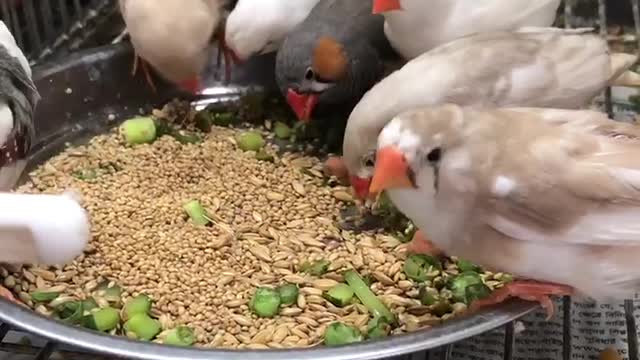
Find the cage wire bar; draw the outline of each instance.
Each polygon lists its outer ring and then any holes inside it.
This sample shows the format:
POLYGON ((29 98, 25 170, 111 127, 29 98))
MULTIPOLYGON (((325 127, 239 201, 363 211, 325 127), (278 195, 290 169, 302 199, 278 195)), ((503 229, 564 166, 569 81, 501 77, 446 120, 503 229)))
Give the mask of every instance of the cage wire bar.
MULTIPOLYGON (((0 17, 11 31, 32 65, 45 61, 57 55, 63 55, 87 45, 99 33, 100 27, 105 25, 110 17, 117 13, 117 0, 0 0, 0 17)), ((0 325, 0 352, 15 354, 31 355, 36 360, 59 359, 109 359, 103 356, 69 348, 57 342, 47 341, 41 346, 25 343, 7 342, 6 338, 10 331, 22 332, 5 323, 0 325)), ((633 300, 625 300, 624 306, 627 334, 629 360, 639 360, 638 337, 633 300)), ((570 360, 572 356, 571 339, 571 297, 564 296, 561 303, 563 318, 562 345, 562 360, 570 360)), ((455 343, 437 349, 394 358, 394 360, 449 360, 455 343)), ((514 358, 516 343, 515 321, 505 325, 503 359, 510 360, 514 358)), ((610 38, 607 29, 607 5, 605 0, 597 0, 597 22, 601 36, 610 38)), ((636 52, 640 51, 640 0, 630 0, 635 34, 636 52)), ((577 0, 564 0, 562 15, 565 28, 572 28, 574 24, 574 10, 577 0)), ((609 115, 613 115, 613 109, 611 88, 607 88, 603 93, 604 101, 603 108, 609 115)), ((126 33, 121 24, 112 37, 105 42, 114 43, 124 41, 126 33)))

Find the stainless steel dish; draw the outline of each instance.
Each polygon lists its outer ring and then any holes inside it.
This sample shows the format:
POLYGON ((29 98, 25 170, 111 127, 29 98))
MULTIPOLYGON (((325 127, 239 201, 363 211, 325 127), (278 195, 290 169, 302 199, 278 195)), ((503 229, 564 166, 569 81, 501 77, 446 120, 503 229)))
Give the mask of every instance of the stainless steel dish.
MULTIPOLYGON (((55 62, 36 68, 34 78, 42 97, 36 116, 36 137, 32 142, 31 154, 27 158, 27 171, 62 150, 67 142, 77 143, 116 125, 118 120, 158 106, 176 96, 185 96, 177 90, 163 82, 157 82, 158 93, 154 94, 144 83, 143 77, 131 78, 130 73, 133 55, 129 44, 119 44, 77 53, 61 63, 55 62)), ((439 347, 497 328, 522 316, 536 308, 531 302, 512 301, 495 308, 449 321, 431 329, 354 345, 334 348, 322 347, 300 350, 241 351, 170 347, 151 343, 135 342, 122 337, 114 337, 63 324, 3 300, 0 303, 0 320, 55 341, 96 352, 137 359, 213 359, 264 360, 289 358, 298 360, 381 359, 439 347)), ((217 102, 226 103, 236 101, 248 90, 262 91, 269 95, 277 91, 273 76, 274 56, 263 56, 252 60, 235 70, 230 85, 226 86, 215 80, 218 74, 213 72, 207 76, 210 87, 205 97, 193 99, 194 104, 217 102)))

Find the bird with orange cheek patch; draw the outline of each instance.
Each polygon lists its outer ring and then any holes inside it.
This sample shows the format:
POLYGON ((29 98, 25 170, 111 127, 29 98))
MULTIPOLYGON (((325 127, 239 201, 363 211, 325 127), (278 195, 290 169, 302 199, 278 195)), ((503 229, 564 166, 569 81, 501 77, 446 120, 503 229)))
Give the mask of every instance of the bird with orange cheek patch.
POLYGON ((384 20, 382 16, 371 14, 371 0, 322 0, 314 7, 307 18, 288 34, 278 52, 276 62, 276 80, 281 91, 300 121, 306 122, 313 121, 322 123, 318 127, 324 132, 329 148, 339 149, 342 139, 346 118, 353 107, 365 92, 383 77, 385 71, 384 60, 399 59, 384 36, 383 26, 384 20))
POLYGON ((640 148, 640 126, 611 120, 605 114, 597 111, 538 108, 461 107, 457 105, 445 104, 403 112, 386 125, 378 137, 375 169, 370 191, 374 193, 385 191, 393 203, 421 229, 428 229, 430 239, 447 254, 459 256, 492 270, 512 273, 519 278, 471 306, 477 308, 499 303, 510 296, 540 302, 551 318, 554 309, 549 295, 571 295, 590 297, 598 301, 629 299, 640 290, 640 267, 636 264, 640 254, 640 148))
POLYGON ((231 64, 237 59, 231 50, 227 49, 224 42, 224 8, 229 0, 119 0, 119 6, 135 52, 133 71, 134 76, 140 63, 148 84, 155 92, 155 86, 148 69, 147 63, 165 79, 192 93, 196 93, 201 90, 200 75, 208 63, 212 55, 212 41, 218 38, 219 56, 224 54, 226 79, 230 79, 231 64))

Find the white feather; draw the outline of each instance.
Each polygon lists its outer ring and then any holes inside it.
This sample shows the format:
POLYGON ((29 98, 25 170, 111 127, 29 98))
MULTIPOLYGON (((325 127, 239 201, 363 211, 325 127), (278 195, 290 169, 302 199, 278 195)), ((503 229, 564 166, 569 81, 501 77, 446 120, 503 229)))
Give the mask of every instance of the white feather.
POLYGON ((468 0, 400 0, 403 10, 384 13, 386 19, 385 30, 387 37, 394 48, 407 59, 412 59, 431 49, 460 37, 474 33, 501 30, 513 30, 523 27, 551 27, 561 0, 512 0, 508 1, 500 0, 475 0, 471 6, 468 0))
POLYGON ((247 59, 253 55, 276 51, 279 47, 288 33, 305 19, 319 0, 239 0, 227 19, 225 33, 225 40, 227 44, 236 54, 240 59, 247 59))
POLYGON ((7 50, 10 55, 18 59, 19 62, 29 77, 31 78, 32 74, 32 71, 28 61, 21 49, 18 46, 13 36, 9 30, 4 22, 0 21, 0 44, 4 46, 7 50))

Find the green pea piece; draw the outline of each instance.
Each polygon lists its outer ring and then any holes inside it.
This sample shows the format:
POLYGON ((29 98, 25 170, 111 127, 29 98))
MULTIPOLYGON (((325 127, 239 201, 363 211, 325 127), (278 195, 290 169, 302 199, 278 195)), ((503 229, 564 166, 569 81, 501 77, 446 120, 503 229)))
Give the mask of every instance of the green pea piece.
POLYGON ((257 315, 261 317, 272 317, 278 314, 281 303, 280 295, 278 291, 270 288, 262 287, 256 290, 249 304, 250 309, 257 315))
POLYGON ((189 200, 183 207, 183 209, 195 224, 200 225, 208 225, 210 222, 206 211, 199 201, 195 200, 189 200))
POLYGON ((300 271, 307 273, 313 276, 321 276, 328 272, 328 269, 331 264, 328 260, 319 260, 312 263, 306 261, 300 266, 300 271))
POLYGON ((457 264, 458 269, 462 272, 480 272, 481 268, 477 265, 476 265, 469 261, 464 259, 458 259, 457 264))
POLYGON ((390 324, 382 317, 375 317, 369 321, 367 327, 367 339, 373 339, 380 338, 388 336, 391 330, 390 324))
POLYGON ((274 132, 277 138, 282 139, 289 139, 291 136, 292 132, 291 128, 284 123, 279 121, 274 124, 274 132))
POLYGON ((281 303, 279 304, 282 306, 288 306, 292 305, 297 302, 297 299, 299 294, 299 290, 297 285, 289 283, 277 287, 277 290, 280 296, 281 303))
POLYGON ((151 299, 147 295, 141 294, 134 298, 130 299, 124 306, 122 311, 124 320, 128 320, 137 314, 148 314, 151 309, 151 299))
POLYGON ((437 276, 437 274, 433 275, 434 270, 442 271, 442 265, 436 258, 426 255, 421 254, 409 256, 405 262, 403 269, 407 277, 418 282, 423 282, 437 276))
POLYGON ((244 151, 258 151, 265 146, 266 143, 261 134, 256 132, 252 131, 250 132, 245 132, 241 134, 236 137, 236 141, 239 148, 244 151))
POLYGON ((168 331, 162 341, 165 344, 177 346, 191 346, 195 342, 196 338, 194 333, 192 329, 186 326, 179 326, 175 328, 168 331))
POLYGON ((345 284, 339 283, 327 291, 324 296, 330 302, 339 307, 347 306, 352 300, 354 296, 354 291, 350 286, 345 284))
POLYGON ((36 302, 48 302, 53 300, 57 298, 60 294, 59 292, 43 291, 35 291, 31 293, 30 292, 31 299, 36 302))
POLYGON ((116 309, 110 307, 106 307, 98 310, 84 317, 84 325, 89 328, 100 331, 106 332, 114 329, 119 324, 120 320, 119 311, 116 309))
POLYGON ((128 336, 141 340, 145 340, 148 341, 154 338, 161 330, 161 326, 159 321, 151 318, 150 316, 146 314, 139 313, 132 316, 123 326, 128 336))
POLYGON ((147 143, 153 142, 156 138, 156 125, 154 121, 151 117, 136 117, 126 121, 121 125, 120 129, 124 136, 127 143, 131 145, 147 143))
POLYGON ((421 286, 419 290, 419 294, 418 297, 421 303, 426 306, 434 305, 439 299, 439 295, 436 289, 430 289, 425 286, 421 286))
POLYGON ((64 322, 72 324, 78 324, 82 321, 84 310, 83 306, 83 302, 74 301, 70 301, 60 305, 56 308, 56 312, 61 320, 64 322))
POLYGON ((468 305, 474 300, 488 296, 491 291, 486 286, 478 274, 474 272, 463 272, 450 280, 448 287, 452 291, 454 299, 459 302, 462 302, 468 305))
POLYGON ((357 329, 353 327, 340 322, 332 322, 326 329, 324 335, 324 344, 328 346, 335 346, 353 343, 360 342, 364 340, 362 333, 357 329))

